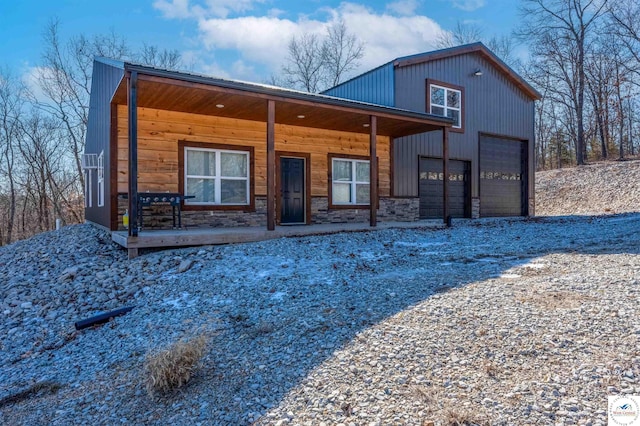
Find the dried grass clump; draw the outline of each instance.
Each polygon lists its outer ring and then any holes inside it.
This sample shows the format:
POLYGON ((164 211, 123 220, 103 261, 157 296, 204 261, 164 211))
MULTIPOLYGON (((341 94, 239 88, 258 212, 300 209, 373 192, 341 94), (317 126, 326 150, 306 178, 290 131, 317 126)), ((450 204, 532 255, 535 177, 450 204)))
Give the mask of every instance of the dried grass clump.
POLYGON ((477 415, 467 410, 452 409, 447 412, 446 426, 489 426, 489 422, 485 419, 477 417, 477 415))
POLYGON ((144 375, 146 388, 148 392, 152 396, 158 392, 166 392, 185 385, 189 380, 198 363, 204 355, 208 340, 206 335, 202 334, 190 339, 182 339, 165 349, 158 352, 147 355, 144 366, 144 375))

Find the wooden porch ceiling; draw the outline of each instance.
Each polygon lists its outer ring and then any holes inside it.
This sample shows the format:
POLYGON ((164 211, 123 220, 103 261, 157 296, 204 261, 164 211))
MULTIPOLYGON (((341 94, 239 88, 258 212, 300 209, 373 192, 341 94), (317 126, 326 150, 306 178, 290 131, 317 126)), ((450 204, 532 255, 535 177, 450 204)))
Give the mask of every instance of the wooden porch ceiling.
MULTIPOLYGON (((282 90, 265 86, 255 86, 266 89, 253 91, 251 84, 240 84, 238 88, 224 87, 213 83, 207 84, 174 78, 138 73, 138 106, 151 108, 266 122, 267 118, 267 100, 275 100, 276 110, 275 122, 281 124, 368 134, 370 130, 367 126, 371 114, 377 117, 377 134, 394 138, 437 130, 451 126, 448 120, 419 114, 325 97, 282 90), (290 97, 291 92, 297 95, 290 97)), ((123 78, 113 97, 113 103, 127 105, 127 79, 123 78)))

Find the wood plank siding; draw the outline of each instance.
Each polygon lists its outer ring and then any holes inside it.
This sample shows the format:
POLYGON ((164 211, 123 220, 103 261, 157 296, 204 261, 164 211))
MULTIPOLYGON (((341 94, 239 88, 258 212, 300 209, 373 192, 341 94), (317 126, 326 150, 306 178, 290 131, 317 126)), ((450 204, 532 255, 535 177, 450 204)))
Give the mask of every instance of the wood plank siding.
MULTIPOLYGON (((138 191, 160 191, 183 192, 179 185, 178 142, 182 140, 218 144, 253 147, 255 155, 255 195, 264 197, 267 193, 267 167, 266 122, 245 120, 140 107, 138 111, 138 191)), ((275 124, 275 151, 310 154, 311 174, 311 196, 328 196, 328 154, 360 155, 369 156, 369 135, 287 125, 275 124)), ((118 192, 128 192, 128 125, 126 105, 119 105, 117 110, 118 142, 118 173, 117 182, 118 192)), ((377 136, 377 154, 379 161, 379 186, 380 196, 390 196, 389 136, 377 136)))

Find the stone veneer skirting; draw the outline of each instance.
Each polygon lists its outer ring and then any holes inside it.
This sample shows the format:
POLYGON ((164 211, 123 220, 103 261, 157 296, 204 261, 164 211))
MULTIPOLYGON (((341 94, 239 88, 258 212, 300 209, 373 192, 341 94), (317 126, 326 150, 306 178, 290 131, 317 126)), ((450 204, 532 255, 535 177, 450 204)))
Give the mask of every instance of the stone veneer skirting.
MULTIPOLYGON (((182 211, 182 224, 186 227, 231 227, 266 226, 267 218, 266 197, 255 196, 255 211, 247 212, 228 210, 198 211, 182 211)), ((328 209, 328 197, 312 197, 311 208, 311 224, 338 223, 365 223, 369 221, 369 209, 356 208, 340 209, 328 209)), ((377 218, 380 222, 403 221, 409 222, 419 220, 419 198, 394 198, 382 197, 380 201, 377 218)), ((151 212, 145 211, 144 220, 144 229, 172 229, 172 215, 170 207, 159 207, 153 206, 151 212)), ((128 207, 127 200, 119 200, 118 216, 119 229, 124 229, 122 223, 122 216, 128 207)))
POLYGON ((474 219, 478 219, 480 216, 480 198, 478 197, 472 197, 471 202, 471 218, 474 219))

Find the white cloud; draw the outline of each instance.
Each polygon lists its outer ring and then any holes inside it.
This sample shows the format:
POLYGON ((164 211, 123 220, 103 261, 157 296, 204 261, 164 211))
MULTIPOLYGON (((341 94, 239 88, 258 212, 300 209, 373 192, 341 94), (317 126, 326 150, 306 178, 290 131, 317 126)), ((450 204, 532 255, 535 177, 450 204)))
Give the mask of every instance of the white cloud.
POLYGON ((208 11, 211 15, 219 17, 227 17, 231 13, 243 13, 252 10, 255 3, 263 3, 263 0, 207 0, 206 2, 208 11))
POLYGON ((418 0, 399 0, 394 2, 393 2, 386 5, 386 10, 397 15, 403 16, 407 16, 414 15, 417 8, 420 4, 418 0))
POLYGON ((195 2, 192 6, 189 0, 155 0, 152 6, 162 12, 165 18, 172 19, 201 18, 214 17, 225 18, 234 13, 243 13, 252 10, 256 3, 263 3, 265 0, 206 0, 204 2, 195 2))
POLYGON ((162 13, 165 18, 170 19, 184 19, 188 18, 192 16, 191 11, 189 7, 189 0, 157 0, 153 2, 153 7, 157 9, 162 13))
POLYGON ((322 9, 330 17, 325 21, 300 18, 296 21, 270 16, 246 16, 229 19, 214 18, 208 19, 200 19, 198 25, 202 42, 205 48, 210 50, 221 49, 232 49, 238 51, 244 61, 264 64, 272 72, 279 70, 287 55, 287 45, 292 36, 298 36, 304 33, 323 33, 332 20, 343 19, 349 30, 365 43, 365 55, 362 61, 362 71, 379 65, 396 57, 428 50, 432 48, 432 41, 443 31, 436 22, 425 16, 394 16, 386 13, 378 14, 363 6, 351 3, 342 3, 338 9, 322 9))
POLYGON ((278 17, 283 15, 286 14, 286 11, 277 8, 273 8, 269 10, 267 14, 270 17, 278 17))
POLYGON ((433 49, 433 42, 443 30, 436 22, 426 16, 419 15, 398 17, 387 14, 377 14, 361 6, 352 4, 343 4, 339 12, 350 31, 356 34, 365 44, 365 53, 360 71, 371 69, 397 57, 422 52, 433 49))
POLYGON ((206 75, 219 78, 234 79, 238 79, 238 77, 230 74, 228 70, 221 66, 216 62, 211 62, 203 63, 198 66, 199 72, 206 75))
MULTIPOLYGON (((176 20, 185 15, 185 5, 189 18, 197 23, 198 39, 203 51, 195 66, 196 70, 218 76, 262 81, 272 74, 278 74, 287 56, 287 46, 291 37, 307 33, 323 34, 331 23, 340 19, 346 23, 348 30, 365 43, 365 55, 361 61, 360 72, 376 67, 397 57, 431 50, 435 39, 443 31, 437 23, 427 16, 401 13, 410 11, 417 4, 417 0, 402 0, 392 3, 387 12, 378 12, 359 4, 344 2, 336 8, 321 7, 312 14, 291 19, 285 18, 281 13, 273 11, 263 16, 246 15, 229 18, 219 15, 231 10, 230 1, 207 2, 208 12, 199 5, 189 5, 187 0, 158 0, 153 4, 168 17, 173 16, 176 20), (222 62, 222 57, 233 56, 230 61, 222 62), (210 8, 213 2, 220 10, 210 8), (166 8, 167 3, 173 5, 174 9, 166 8)), ((233 3, 236 11, 244 10, 257 2, 249 0, 239 0, 233 3)), ((192 52, 188 55, 193 59, 198 56, 192 52)))
POLYGON ((21 77, 22 82, 25 86, 30 96, 40 103, 46 104, 50 102, 50 100, 43 90, 40 84, 40 78, 53 78, 55 74, 51 68, 34 66, 31 66, 26 68, 21 77))
POLYGON ((288 40, 293 36, 305 31, 313 31, 314 24, 310 22, 295 23, 289 20, 265 16, 261 17, 247 16, 230 19, 201 19, 198 25, 204 47, 209 50, 220 49, 228 49, 237 50, 244 59, 264 64, 272 69, 279 65, 286 54, 288 40))
POLYGON ((486 5, 486 0, 452 0, 452 5, 456 8, 469 12, 474 11, 483 7, 486 5))

